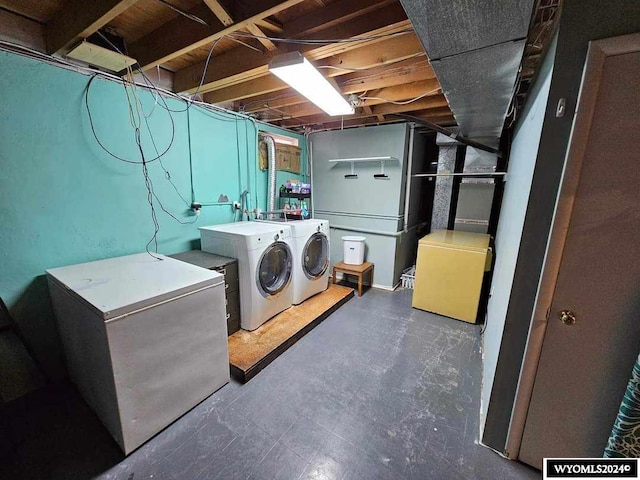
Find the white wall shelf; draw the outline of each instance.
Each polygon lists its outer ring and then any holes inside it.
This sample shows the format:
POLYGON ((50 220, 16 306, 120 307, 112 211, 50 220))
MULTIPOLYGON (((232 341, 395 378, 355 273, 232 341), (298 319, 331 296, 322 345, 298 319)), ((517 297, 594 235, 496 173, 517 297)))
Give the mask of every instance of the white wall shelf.
POLYGON ((381 170, 380 174, 374 174, 374 178, 379 179, 389 179, 388 175, 384 174, 384 161, 399 161, 398 157, 386 156, 379 157, 363 157, 355 158, 335 159, 331 159, 327 161, 330 163, 351 163, 351 173, 343 176, 348 179, 353 179, 357 178, 354 168, 355 163, 370 162, 380 162, 381 170))

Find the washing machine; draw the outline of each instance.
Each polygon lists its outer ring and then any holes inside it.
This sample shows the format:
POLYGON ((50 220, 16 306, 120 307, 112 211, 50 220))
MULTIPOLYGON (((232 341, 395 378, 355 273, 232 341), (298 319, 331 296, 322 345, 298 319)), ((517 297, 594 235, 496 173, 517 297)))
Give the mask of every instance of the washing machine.
POLYGON ((293 270, 293 249, 291 228, 284 224, 272 224, 257 222, 239 222, 212 226, 200 227, 201 241, 201 249, 206 252, 236 258, 238 262, 240 289, 241 327, 246 330, 254 330, 274 316, 290 307, 293 300, 292 274, 293 270))
POLYGON ((285 222, 274 220, 261 220, 261 222, 286 225, 291 228, 293 240, 293 304, 297 305, 314 295, 327 289, 330 272, 329 265, 330 261, 329 222, 321 219, 311 219, 307 220, 289 220, 285 222))

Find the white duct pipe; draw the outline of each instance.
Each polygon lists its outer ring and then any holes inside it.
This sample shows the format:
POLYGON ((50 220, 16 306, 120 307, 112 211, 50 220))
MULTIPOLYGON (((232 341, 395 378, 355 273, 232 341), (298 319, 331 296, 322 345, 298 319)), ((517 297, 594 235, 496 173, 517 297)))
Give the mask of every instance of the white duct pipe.
MULTIPOLYGON (((276 210, 276 157, 275 141, 270 135, 262 135, 267 146, 268 164, 268 187, 267 210, 268 212, 272 212, 276 210)), ((268 216, 269 220, 274 218, 274 214, 269 214, 268 216)))

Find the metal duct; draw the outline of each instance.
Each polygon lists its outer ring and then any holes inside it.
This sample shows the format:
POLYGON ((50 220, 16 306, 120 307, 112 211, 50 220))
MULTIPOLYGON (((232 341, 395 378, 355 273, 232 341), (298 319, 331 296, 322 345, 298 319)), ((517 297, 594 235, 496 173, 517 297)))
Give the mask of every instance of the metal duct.
MULTIPOLYGON (((274 138, 268 135, 263 135, 263 138, 267 146, 268 166, 268 187, 267 210, 269 212, 274 212, 276 209, 276 176, 277 172, 276 167, 276 151, 274 138)), ((275 217, 273 214, 269 213, 267 218, 271 219, 275 217)))
POLYGON ((535 0, 400 0, 424 47, 463 135, 493 146, 497 146, 512 95, 525 45, 535 0))

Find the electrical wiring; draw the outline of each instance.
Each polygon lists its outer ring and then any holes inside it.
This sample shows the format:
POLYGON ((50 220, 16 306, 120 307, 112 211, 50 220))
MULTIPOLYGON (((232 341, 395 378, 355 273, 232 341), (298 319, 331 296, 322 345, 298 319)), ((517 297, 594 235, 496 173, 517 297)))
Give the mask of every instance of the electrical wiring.
MULTIPOLYGON (((160 106, 165 110, 175 113, 181 113, 187 110, 173 110, 168 108, 166 102, 165 97, 170 98, 194 105, 200 108, 202 112, 211 113, 223 121, 235 121, 222 116, 232 117, 236 116, 252 122, 255 124, 271 125, 266 122, 258 120, 249 115, 239 112, 228 110, 222 107, 204 102, 193 100, 171 91, 155 85, 142 71, 138 71, 144 81, 135 85, 159 94, 160 106)), ((55 58, 28 47, 0 39, 0 46, 5 48, 0 48, 10 52, 33 58, 48 64, 54 66, 86 75, 95 76, 118 83, 124 81, 121 77, 104 71, 66 61, 64 59, 56 57, 55 58)))
POLYGON ((258 52, 261 54, 264 52, 258 48, 251 45, 247 43, 235 38, 231 36, 227 36, 228 39, 239 44, 258 52))
POLYGON ((393 101, 382 97, 370 96, 372 97, 367 96, 363 96, 357 97, 363 100, 378 100, 382 101, 396 105, 405 105, 410 104, 419 100, 425 97, 432 95, 440 90, 440 88, 436 88, 418 96, 408 100, 402 101, 393 101))
MULTIPOLYGON (((380 68, 380 64, 375 66, 366 68, 360 68, 337 66, 329 65, 321 66, 316 66, 317 69, 331 69, 349 71, 357 72, 360 71, 368 71, 374 68, 380 68)), ((397 60, 385 64, 382 66, 388 66, 396 64, 408 60, 419 57, 425 55, 422 53, 417 53, 408 57, 397 60)))
POLYGON ((323 45, 345 43, 354 43, 366 41, 378 40, 403 35, 415 32, 411 29, 407 29, 396 32, 378 35, 366 36, 338 39, 299 39, 285 38, 266 36, 256 35, 251 33, 238 31, 228 34, 228 36, 237 36, 244 37, 267 40, 271 40, 272 42, 292 44, 309 45, 323 45))
MULTIPOLYGON (((185 199, 178 189, 174 182, 172 181, 170 173, 165 167, 162 161, 162 157, 158 157, 159 163, 161 167, 165 174, 165 178, 172 186, 176 193, 187 207, 190 207, 191 204, 185 199)), ((144 120, 153 146, 157 156, 158 154, 158 150, 151 130, 149 124, 148 119, 146 115, 144 120)))
MULTIPOLYGON (((90 106, 89 93, 94 80, 98 75, 93 75, 90 79, 85 90, 85 103, 91 130, 94 137, 99 146, 107 153, 114 158, 125 163, 136 164, 142 164, 143 161, 130 160, 113 153, 102 143, 97 134, 90 106)), ((175 137, 175 125, 171 117, 172 132, 169 144, 163 152, 151 160, 145 160, 146 163, 152 163, 167 153, 173 144, 175 137)), ((121 80, 121 81, 124 85, 125 81, 121 80)))
POLYGON ((164 0, 156 0, 160 3, 166 6, 172 10, 185 17, 202 25, 206 26, 210 26, 206 21, 195 15, 191 14, 164 0))
MULTIPOLYGON (((166 209, 156 193, 149 171, 149 164, 158 161, 165 174, 165 178, 172 186, 185 205, 190 205, 180 193, 169 172, 162 163, 162 159, 172 147, 174 143, 176 130, 172 113, 187 112, 193 106, 203 113, 211 115, 221 121, 231 121, 237 123, 238 119, 245 119, 245 139, 248 163, 249 157, 248 121, 252 123, 256 132, 258 123, 268 125, 264 122, 260 122, 250 116, 186 97, 156 86, 140 68, 141 83, 134 81, 133 70, 129 67, 125 79, 100 70, 70 62, 60 58, 54 58, 22 45, 0 40, 0 48, 39 60, 48 64, 90 76, 84 91, 84 100, 90 127, 93 135, 100 148, 113 158, 128 164, 141 165, 153 224, 153 234, 145 246, 145 250, 154 258, 161 259, 151 253, 150 247, 157 252, 160 227, 156 210, 156 205, 169 216, 181 224, 191 224, 197 221, 198 217, 188 222, 182 221, 166 209), (129 122, 133 128, 136 145, 140 155, 140 161, 121 156, 109 150, 99 137, 91 108, 91 90, 97 77, 118 83, 123 87, 128 106, 129 122), (159 152, 148 120, 158 106, 167 112, 171 125, 171 137, 168 145, 163 151, 159 152), (141 139, 141 122, 144 121, 156 154, 155 158, 147 159, 141 139), (145 112, 136 88, 148 90, 153 96, 154 104, 150 112, 145 112), (166 98, 172 98, 185 103, 186 107, 181 110, 170 109, 166 98)), ((198 94, 203 85, 213 52, 222 37, 213 43, 206 60, 201 80, 194 96, 198 94)), ((239 156, 239 138, 237 138, 239 156)), ((257 183, 253 189, 257 192, 257 183)), ((214 205, 223 205, 223 203, 215 203, 214 205)), ((191 176, 194 172, 190 167, 191 176)), ((248 183, 250 177, 248 169, 248 183)), ((253 182, 257 182, 256 175, 253 182)))
MULTIPOLYGON (((198 95, 198 94, 204 83, 206 77, 206 73, 214 50, 218 43, 225 37, 220 37, 213 43, 210 49, 203 68, 203 71, 200 82, 195 92, 194 91, 194 96, 198 95)), ((189 108, 190 104, 186 107, 189 108)))

